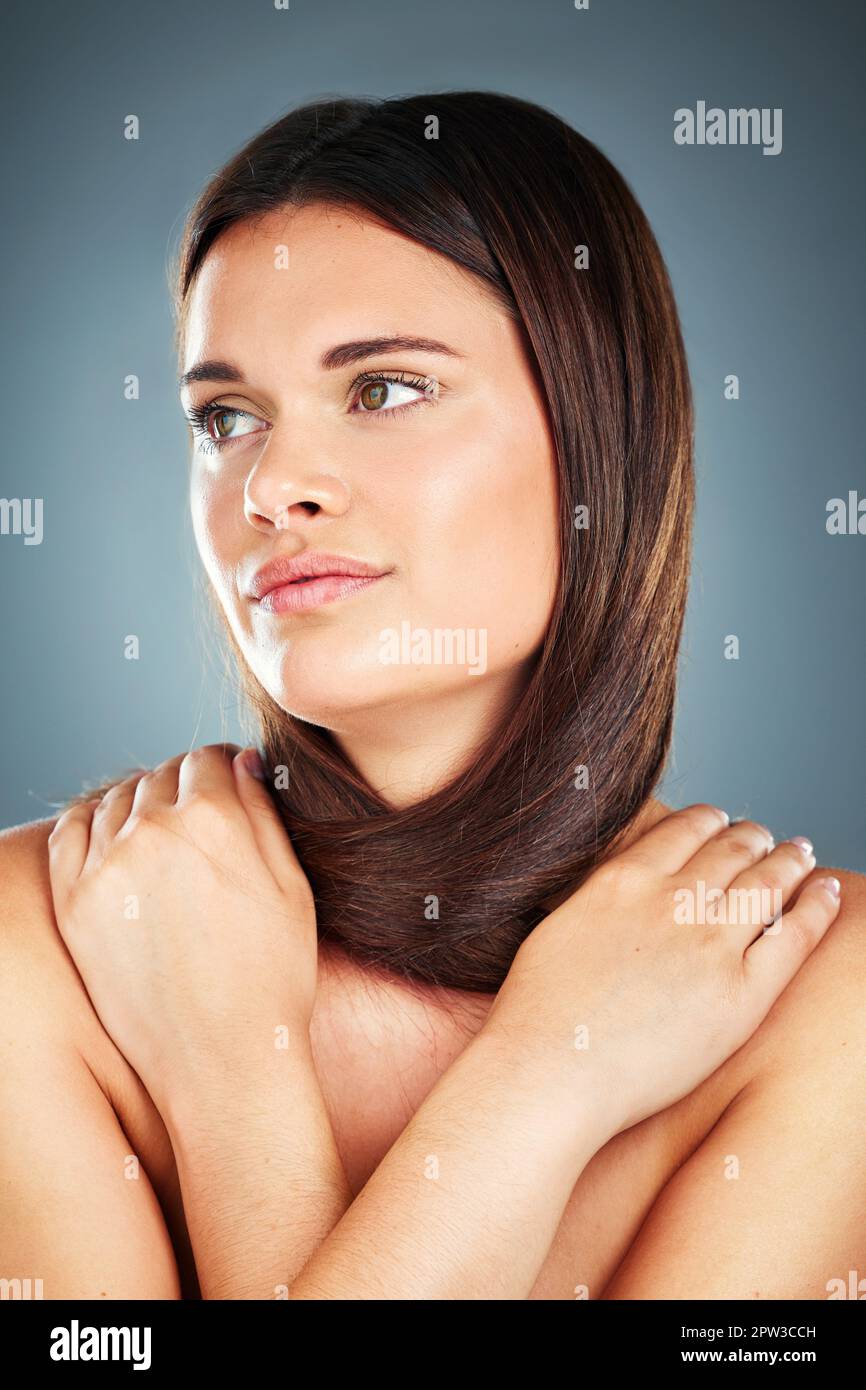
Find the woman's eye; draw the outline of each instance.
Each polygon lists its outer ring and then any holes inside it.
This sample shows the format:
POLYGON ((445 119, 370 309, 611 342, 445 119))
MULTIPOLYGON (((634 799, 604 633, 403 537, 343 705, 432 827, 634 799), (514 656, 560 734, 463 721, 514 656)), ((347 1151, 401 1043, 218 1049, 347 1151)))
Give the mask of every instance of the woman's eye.
POLYGON ((226 407, 218 403, 210 403, 201 407, 192 407, 187 414, 202 452, 213 452, 247 434, 255 433, 258 427, 265 423, 250 413, 238 408, 226 407))
MULTIPOLYGON (((367 372, 360 375, 351 386, 357 402, 348 413, 381 416, 392 419, 411 409, 436 402, 440 388, 434 379, 402 373, 393 376, 367 372)), ((190 406, 186 412, 199 450, 203 453, 213 453, 228 447, 245 436, 257 433, 261 427, 269 428, 267 422, 240 408, 229 407, 216 400, 200 405, 190 406)))
POLYGON ((210 417, 209 424, 213 430, 215 437, 219 439, 232 437, 233 433, 232 421, 236 422, 239 417, 239 412, 230 410, 218 410, 210 417))
POLYGON ((435 383, 426 378, 399 379, 370 375, 359 379, 360 389, 357 394, 356 404, 351 413, 366 414, 396 414, 406 409, 425 404, 434 393, 435 383))

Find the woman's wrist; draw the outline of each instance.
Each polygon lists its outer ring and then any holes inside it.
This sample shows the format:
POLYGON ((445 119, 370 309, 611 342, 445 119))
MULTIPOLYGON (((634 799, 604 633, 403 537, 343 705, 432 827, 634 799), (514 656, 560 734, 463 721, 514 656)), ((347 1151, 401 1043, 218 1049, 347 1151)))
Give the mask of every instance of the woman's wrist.
POLYGON ((309 1035, 293 1030, 265 1041, 250 1034, 234 1051, 229 1062, 218 1054, 206 1055, 183 1073, 178 1068, 158 1096, 153 1096, 171 1138, 183 1144, 220 1139, 230 1127, 240 1125, 265 1130, 286 1117, 302 1115, 304 1102, 318 1111, 321 1106, 321 1090, 314 1063, 309 1035))
POLYGON ((584 1163, 617 1133, 618 1125, 610 1091, 592 1052, 578 1048, 570 1037, 554 1043, 535 1030, 527 1030, 523 1024, 516 1026, 501 1013, 488 1018, 473 1042, 485 1047, 492 1058, 498 1058, 498 1065, 507 1072, 526 1097, 528 1106, 536 1107, 548 1132, 584 1163))
POLYGON ((345 1214, 290 1287, 289 1299, 435 1299, 474 1298, 521 1299, 529 1297, 581 1172, 607 1138, 593 1093, 574 1085, 568 1093, 553 1067, 497 1029, 481 1029, 441 1076, 345 1214))
POLYGON ((307 1040, 298 1039, 274 1058, 251 1052, 237 1057, 230 1071, 207 1072, 194 1092, 174 1097, 164 1117, 173 1149, 203 1299, 281 1297, 353 1201, 307 1040))

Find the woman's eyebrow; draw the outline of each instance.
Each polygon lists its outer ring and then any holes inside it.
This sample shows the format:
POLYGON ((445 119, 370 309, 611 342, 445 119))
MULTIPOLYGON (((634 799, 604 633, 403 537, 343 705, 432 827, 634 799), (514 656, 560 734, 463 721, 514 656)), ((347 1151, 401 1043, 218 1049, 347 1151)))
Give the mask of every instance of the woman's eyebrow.
POLYGON ((462 358, 464 354, 444 343, 434 339, 407 335, 397 335, 347 342, 328 349, 321 355, 320 366, 327 371, 346 366, 370 356, 389 351, 419 351, 462 358))
POLYGON ((178 388, 181 392, 189 385, 202 381, 239 382, 243 381, 243 375, 238 369, 226 362, 215 360, 205 360, 198 363, 178 379, 178 388))
MULTIPOLYGON (((465 355, 449 345, 434 339, 409 335, 398 335, 350 341, 327 349, 320 358, 320 367, 325 370, 339 369, 370 356, 388 351, 418 351, 461 358, 465 355)), ((191 384, 202 381, 243 382, 243 374, 229 362, 215 360, 204 360, 194 366, 178 379, 178 390, 182 391, 191 384)))

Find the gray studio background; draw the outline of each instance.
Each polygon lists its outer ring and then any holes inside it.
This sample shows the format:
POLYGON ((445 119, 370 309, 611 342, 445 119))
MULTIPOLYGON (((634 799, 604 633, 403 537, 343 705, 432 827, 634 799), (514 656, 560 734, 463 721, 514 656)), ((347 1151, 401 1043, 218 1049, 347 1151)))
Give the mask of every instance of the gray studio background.
POLYGON ((188 207, 210 173, 260 128, 297 102, 327 95, 392 95, 466 87, 496 89, 543 103, 600 145, 628 180, 649 216, 673 276, 696 394, 698 498, 692 591, 683 648, 674 755, 660 795, 674 806, 705 799, 766 822, 778 837, 808 833, 823 864, 866 871, 864 594, 866 535, 829 536, 824 528, 828 498, 866 492, 863 438, 864 17, 860 5, 782 0, 593 0, 583 13, 569 0, 368 0, 295 0, 282 12, 268 0, 101 0, 74 6, 53 1, 5 10, 2 260, 4 315, 2 497, 44 497, 44 542, 0 535, 2 599, 2 827, 51 815, 54 803, 88 782, 222 738, 245 742, 231 683, 208 652, 186 496, 185 432, 176 395, 166 265, 188 207), (783 108, 783 150, 773 158, 756 146, 679 147, 672 140, 675 108, 708 105, 783 108), (141 377, 140 402, 122 398, 126 373, 141 377), (126 114, 140 115, 141 140, 121 138, 126 114), (141 660, 122 659, 125 634, 140 636, 141 660), (740 401, 723 399, 723 378, 739 374, 740 401), (727 633, 740 637, 740 661, 721 656, 727 633))

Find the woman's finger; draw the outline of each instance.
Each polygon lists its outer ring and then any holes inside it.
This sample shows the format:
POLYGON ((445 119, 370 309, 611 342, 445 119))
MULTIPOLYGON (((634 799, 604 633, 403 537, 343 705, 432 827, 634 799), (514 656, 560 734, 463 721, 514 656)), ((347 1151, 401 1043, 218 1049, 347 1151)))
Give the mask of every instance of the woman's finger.
POLYGON ((89 849, 84 868, 89 869, 104 859, 111 845, 128 818, 138 783, 148 770, 143 767, 110 789, 95 806, 91 828, 89 849))
POLYGON ((145 773, 137 782, 130 812, 139 817, 173 805, 177 799, 179 769, 186 755, 178 755, 161 763, 155 768, 145 773))
POLYGON ((689 865, 689 872, 694 874, 696 879, 714 887, 727 889, 736 877, 758 862, 765 859, 774 846, 773 837, 767 828, 754 821, 745 820, 734 822, 705 844, 692 859, 689 865))
POLYGON ((232 771, 232 758, 240 751, 238 745, 226 744, 206 745, 192 750, 181 760, 177 788, 178 808, 183 811, 185 803, 195 797, 201 796, 211 800, 235 802, 237 798, 237 790, 232 771))
POLYGON ((92 818, 97 798, 72 806, 59 817, 48 837, 49 878, 56 907, 62 912, 70 889, 80 876, 88 853, 92 818))
POLYGON ((822 938, 839 913, 841 886, 838 879, 831 876, 812 880, 804 886, 794 907, 769 931, 762 934, 744 953, 744 966, 755 1007, 762 1010, 760 1018, 764 1016, 822 938))
POLYGON ((233 760, 238 792, 251 824, 259 851, 277 882, 284 889, 298 883, 298 875, 303 873, 289 835, 275 807, 264 780, 264 768, 256 749, 250 748, 237 755, 233 760))
POLYGON ((622 851, 622 856, 640 860, 658 872, 669 875, 678 874, 710 838, 718 835, 728 823, 729 818, 725 812, 710 804, 698 803, 672 813, 658 822, 622 851))
POLYGON ((733 946, 742 952, 779 918, 785 905, 815 866, 815 860, 810 841, 783 841, 774 850, 737 876, 727 889, 725 900, 725 923, 733 946))

